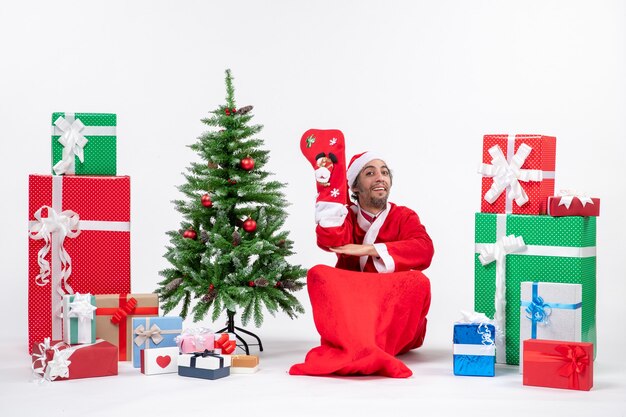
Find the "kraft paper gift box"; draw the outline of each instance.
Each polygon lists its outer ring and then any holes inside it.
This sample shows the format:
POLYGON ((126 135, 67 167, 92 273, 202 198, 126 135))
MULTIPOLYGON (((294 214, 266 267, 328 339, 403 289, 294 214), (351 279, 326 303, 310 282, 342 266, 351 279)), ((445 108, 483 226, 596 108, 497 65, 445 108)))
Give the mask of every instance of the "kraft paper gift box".
MULTIPOLYGON (((563 340, 577 342, 581 342, 582 304, 582 286, 578 284, 568 284, 537 282, 521 282, 520 322, 520 342, 528 339, 563 340)), ((521 366, 523 363, 523 357, 519 360, 521 366)), ((520 346, 521 352, 523 354, 522 346, 520 346)))
POLYGON ((495 376, 495 328, 493 324, 481 323, 455 323, 453 331, 453 363, 454 375, 467 376, 495 376))
POLYGON ((116 115, 101 113, 69 113, 57 112, 52 114, 52 173, 58 175, 72 174, 81 175, 101 175, 116 176, 116 115))
POLYGON ((28 287, 29 347, 47 337, 57 340, 63 339, 61 314, 62 304, 62 294, 81 293, 101 294, 130 292, 130 177, 95 177, 71 176, 29 175, 29 280, 28 287))
POLYGON ((133 347, 132 322, 132 318, 138 316, 147 317, 154 317, 158 316, 159 310, 159 304, 158 295, 153 293, 149 294, 110 294, 96 295, 96 334, 98 338, 104 339, 119 347, 119 361, 130 361, 132 358, 133 347))
POLYGON ((258 371, 259 367, 259 357, 255 355, 231 355, 230 358, 231 359, 230 372, 232 374, 248 374, 253 373, 258 371))
POLYGON ((65 295, 63 298, 63 342, 70 344, 96 343, 96 325, 95 314, 96 306, 95 297, 90 294, 77 294, 71 295, 65 295))
POLYGON ((99 338, 94 344, 69 345, 61 341, 51 341, 47 337, 43 343, 34 344, 32 348, 32 368, 35 374, 48 381, 85 378, 118 375, 117 347, 99 338))
POLYGON ((482 176, 481 213, 546 214, 546 209, 545 205, 547 197, 554 194, 556 138, 551 136, 537 135, 484 135, 483 142, 483 163, 479 168, 479 172, 482 176))
POLYGON ((206 351, 202 353, 186 354, 179 355, 178 362, 178 374, 182 376, 206 379, 213 380, 229 376, 230 374, 230 367, 227 363, 227 358, 219 354, 206 351))
POLYGON ((183 321, 181 317, 172 316, 170 317, 134 317, 132 320, 133 337, 132 354, 133 365, 136 369, 140 367, 140 351, 144 349, 171 347, 179 348, 176 343, 176 337, 181 334, 183 321))
POLYGON ((588 391, 593 387, 593 365, 594 347, 592 343, 563 341, 541 340, 528 339, 523 342, 524 358, 523 385, 557 388, 588 391))
POLYGON ((554 217, 563 216, 600 216, 600 199, 570 194, 562 194, 560 195, 547 197, 547 214, 554 217))
POLYGON ((178 358, 179 354, 178 347, 163 347, 165 348, 142 349, 140 352, 140 369, 142 374, 149 375, 172 373, 177 373, 178 369, 178 358))
POLYGON ((474 307, 476 311, 482 311, 495 321, 497 332, 502 332, 504 338, 496 336, 496 359, 497 363, 519 364, 520 341, 519 337, 520 321, 520 282, 530 280, 544 282, 582 284, 582 308, 581 341, 596 343, 596 217, 560 217, 477 213, 475 233, 475 288, 474 307))
POLYGON ((174 339, 179 347, 181 353, 189 353, 202 352, 206 350, 213 350, 214 348, 215 335, 212 331, 206 328, 189 328, 184 330, 180 335, 174 339))

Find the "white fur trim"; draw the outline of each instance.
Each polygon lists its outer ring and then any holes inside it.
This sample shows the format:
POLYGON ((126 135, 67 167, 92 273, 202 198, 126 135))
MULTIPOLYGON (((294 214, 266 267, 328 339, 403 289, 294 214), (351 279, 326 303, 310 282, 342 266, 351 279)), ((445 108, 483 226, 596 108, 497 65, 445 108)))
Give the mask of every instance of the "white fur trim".
POLYGON ((361 171, 366 164, 375 159, 385 160, 383 158, 372 152, 369 151, 364 153, 359 157, 355 160, 352 163, 348 168, 347 173, 348 184, 350 188, 354 182, 361 171))
POLYGON ((395 262, 393 258, 389 254, 385 243, 375 243, 373 245, 378 253, 378 257, 373 259, 375 267, 379 273, 391 273, 395 271, 395 262))
MULTIPOLYGON (((388 202, 385 210, 379 215, 369 227, 364 237, 363 244, 374 244, 377 238, 379 232, 386 219, 388 214, 390 210, 390 205, 388 202)), ((363 272, 368 256, 360 256, 360 268, 363 272)), ((362 217, 360 210, 359 211, 359 215, 362 217)))
POLYGON ((346 206, 340 203, 320 201, 316 203, 315 210, 315 222, 321 226, 327 228, 340 226, 343 224, 348 212, 346 206))

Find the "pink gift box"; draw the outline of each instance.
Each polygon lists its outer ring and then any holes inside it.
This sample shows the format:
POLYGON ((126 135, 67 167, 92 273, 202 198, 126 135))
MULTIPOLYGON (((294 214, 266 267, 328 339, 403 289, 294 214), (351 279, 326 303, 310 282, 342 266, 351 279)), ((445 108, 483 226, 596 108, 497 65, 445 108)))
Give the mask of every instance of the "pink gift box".
POLYGON ((198 329, 185 329, 182 334, 176 337, 176 342, 181 353, 189 353, 202 352, 206 350, 213 350, 214 348, 215 337, 214 333, 207 329, 200 328, 198 329))

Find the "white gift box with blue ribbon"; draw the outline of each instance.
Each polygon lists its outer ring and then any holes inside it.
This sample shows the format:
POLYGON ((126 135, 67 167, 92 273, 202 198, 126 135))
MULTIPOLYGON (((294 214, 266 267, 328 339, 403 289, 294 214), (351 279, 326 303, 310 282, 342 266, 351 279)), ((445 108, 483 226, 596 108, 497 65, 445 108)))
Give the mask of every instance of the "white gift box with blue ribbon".
MULTIPOLYGON (((523 352, 522 346, 524 340, 531 339, 558 340, 580 342, 582 325, 582 284, 573 284, 538 282, 521 282, 520 323, 520 356, 523 352)), ((520 357, 520 373, 523 361, 520 357)))

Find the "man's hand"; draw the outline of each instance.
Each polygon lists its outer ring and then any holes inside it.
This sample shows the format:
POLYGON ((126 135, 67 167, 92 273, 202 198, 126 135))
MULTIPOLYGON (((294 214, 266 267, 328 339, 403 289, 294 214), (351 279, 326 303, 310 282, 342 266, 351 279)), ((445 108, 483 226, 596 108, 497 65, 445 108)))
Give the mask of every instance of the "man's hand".
POLYGON ((349 244, 341 246, 329 248, 332 252, 340 254, 355 256, 371 256, 375 257, 379 255, 378 254, 374 246, 370 244, 349 244))

